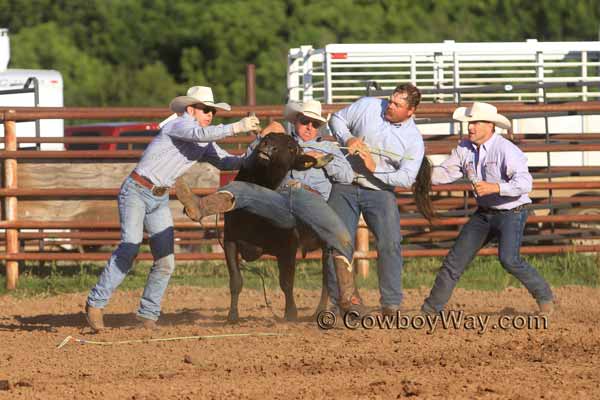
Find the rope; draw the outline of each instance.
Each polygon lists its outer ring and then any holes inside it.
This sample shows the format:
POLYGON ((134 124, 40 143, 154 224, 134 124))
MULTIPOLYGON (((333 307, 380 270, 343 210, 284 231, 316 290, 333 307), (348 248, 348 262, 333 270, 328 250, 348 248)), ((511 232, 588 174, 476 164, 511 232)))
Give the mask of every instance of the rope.
MULTIPOLYGON (((240 256, 239 263, 240 271, 247 271, 251 273, 254 273, 260 277, 262 285, 264 301, 266 306, 270 311, 275 318, 275 320, 279 318, 274 311, 268 298, 266 290, 266 285, 265 281, 264 276, 260 270, 256 267, 250 267, 240 256)), ((225 252, 224 245, 218 232, 218 227, 217 229, 217 236, 218 242, 224 252, 225 252)), ((219 226, 218 225, 219 214, 215 214, 215 226, 219 226)))
MULTIPOLYGON (((390 151, 384 150, 379 148, 375 148, 369 147, 368 152, 381 156, 386 156, 390 158, 395 158, 399 160, 405 159, 406 160, 412 160, 414 159, 410 156, 403 155, 405 156, 403 156, 390 151)), ((344 149, 348 151, 349 147, 339 146, 338 145, 339 149, 344 149)))
POLYGON ((247 337, 254 336, 258 337, 271 336, 286 336, 286 334, 274 333, 240 333, 236 334, 203 335, 193 336, 188 336, 165 338, 136 339, 132 340, 112 341, 95 341, 76 338, 69 335, 56 347, 59 349, 63 347, 70 342, 74 342, 84 344, 99 345, 104 346, 139 343, 161 342, 187 340, 198 340, 235 337, 247 337))
MULTIPOLYGON (((371 147, 369 146, 367 150, 369 152, 381 156, 385 156, 399 160, 405 159, 406 160, 413 160, 412 156, 402 155, 398 154, 384 149, 371 147)), ((312 148, 318 151, 326 153, 335 155, 335 154, 328 152, 321 148, 306 144, 302 143, 299 145, 304 148, 312 148)), ((349 150, 349 147, 342 146, 337 142, 329 142, 336 146, 342 150, 349 150)), ((349 152, 346 156, 352 155, 349 152)))
POLYGON ((266 290, 266 286, 264 276, 258 267, 253 266, 249 266, 244 260, 240 260, 240 270, 244 270, 249 272, 254 273, 260 277, 262 283, 263 295, 265 302, 266 307, 267 307, 275 318, 276 319, 280 319, 274 311, 268 298, 266 290))

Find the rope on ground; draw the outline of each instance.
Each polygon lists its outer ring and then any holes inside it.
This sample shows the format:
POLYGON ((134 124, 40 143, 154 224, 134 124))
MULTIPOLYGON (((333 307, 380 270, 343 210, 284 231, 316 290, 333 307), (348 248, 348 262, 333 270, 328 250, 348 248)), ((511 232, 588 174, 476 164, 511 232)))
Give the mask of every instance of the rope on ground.
POLYGON ((70 342, 74 342, 82 344, 87 344, 107 346, 114 345, 129 344, 140 343, 161 342, 187 340, 198 340, 211 339, 224 338, 245 337, 249 337, 253 336, 257 337, 272 336, 286 336, 286 334, 276 333, 270 333, 246 333, 228 334, 208 335, 188 336, 164 338, 136 339, 132 340, 112 341, 95 341, 77 338, 69 335, 56 347, 59 349, 63 347, 70 342))
POLYGON ((240 269, 252 273, 254 273, 260 277, 262 283, 263 295, 266 306, 270 311, 275 318, 275 320, 279 318, 273 309, 271 303, 268 298, 266 290, 266 285, 263 273, 262 273, 258 267, 249 265, 244 261, 240 259, 240 269))

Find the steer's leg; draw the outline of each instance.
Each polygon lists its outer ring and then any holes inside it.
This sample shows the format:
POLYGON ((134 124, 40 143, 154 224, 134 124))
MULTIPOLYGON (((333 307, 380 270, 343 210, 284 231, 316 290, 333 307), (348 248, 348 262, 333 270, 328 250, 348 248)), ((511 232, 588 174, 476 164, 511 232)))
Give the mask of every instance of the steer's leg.
POLYGON ((280 286, 285 296, 285 311, 284 318, 289 321, 296 321, 298 317, 297 307, 295 303, 293 292, 296 259, 295 259, 297 247, 296 244, 287 249, 283 249, 281 254, 277 255, 278 264, 280 272, 279 276, 280 286))
POLYGON ((239 322, 238 304, 239 296, 242 290, 243 285, 243 281, 239 266, 237 246, 236 242, 232 241, 225 241, 224 244, 225 257, 229 273, 229 279, 231 302, 228 317, 228 322, 239 322))

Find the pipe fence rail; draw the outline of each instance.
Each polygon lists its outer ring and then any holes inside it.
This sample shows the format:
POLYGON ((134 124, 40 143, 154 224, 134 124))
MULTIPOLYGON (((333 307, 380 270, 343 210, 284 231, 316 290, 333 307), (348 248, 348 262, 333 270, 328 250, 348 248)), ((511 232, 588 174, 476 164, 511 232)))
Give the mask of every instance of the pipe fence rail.
MULTIPOLYGON (((0 122, 5 126, 4 149, 0 151, 3 169, 0 197, 5 203, 0 228, 5 231, 0 244, 4 251, 0 258, 6 264, 7 288, 17 287, 19 261, 106 261, 110 255, 101 246, 114 246, 119 238, 119 221, 78 218, 49 221, 18 217, 18 201, 33 202, 42 200, 63 201, 107 201, 115 199, 119 191, 118 187, 79 188, 75 187, 20 187, 17 181, 18 164, 59 163, 95 163, 136 162, 143 150, 82 150, 46 151, 19 149, 18 144, 62 143, 67 144, 103 144, 110 143, 143 144, 151 142, 151 137, 17 137, 16 122, 50 118, 112 120, 132 118, 148 120, 166 118, 171 112, 165 108, 0 108, 0 122)), ((535 180, 531 197, 533 201, 524 239, 523 254, 559 254, 569 252, 597 252, 600 248, 600 182, 600 166, 554 165, 530 168, 535 180)), ((405 257, 444 256, 458 232, 476 207, 475 200, 470 194, 471 185, 464 180, 453 184, 432 186, 433 204, 440 217, 431 224, 419 215, 409 189, 396 188, 401 215, 401 227, 406 243, 403 253, 405 257)), ((175 220, 175 240, 182 250, 176 254, 177 261, 223 260, 225 256, 218 250, 218 235, 222 234, 223 222, 201 224, 190 221, 175 220), (209 252, 196 252, 195 246, 217 249, 209 252), (191 251, 183 252, 187 246, 191 251)), ((526 153, 600 152, 600 133, 512 133, 508 137, 526 153)), ((506 115, 548 115, 555 113, 574 115, 600 114, 600 101, 547 104, 498 103, 498 111, 506 115)), ((282 119, 283 106, 238 106, 234 111, 218 113, 221 118, 240 118, 253 111, 259 118, 282 119)), ((461 135, 431 135, 424 129, 427 156, 448 154, 456 145, 461 135)), ((370 248, 371 237, 365 224, 361 222, 358 231, 355 257, 363 274, 368 267, 368 261, 378 257, 370 248)), ((456 104, 421 104, 418 117, 449 119, 456 104)), ((218 142, 234 154, 242 154, 253 136, 230 137, 218 142)), ((217 187, 192 189, 195 194, 204 195, 214 192, 217 187)), ((494 255, 498 251, 494 246, 480 250, 480 255, 494 255)), ((342 104, 323 106, 325 114, 341 109, 342 104)), ((139 253, 138 260, 152 260, 151 253, 139 253)), ((306 259, 320 259, 320 252, 310 252, 306 259)))

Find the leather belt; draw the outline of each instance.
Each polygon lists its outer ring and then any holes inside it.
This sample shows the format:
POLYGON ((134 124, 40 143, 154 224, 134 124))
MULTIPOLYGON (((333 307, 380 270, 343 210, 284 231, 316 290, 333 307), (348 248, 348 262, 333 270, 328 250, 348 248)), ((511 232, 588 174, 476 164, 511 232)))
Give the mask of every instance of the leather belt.
POLYGON ((511 209, 497 209, 481 207, 478 207, 476 211, 489 214, 498 214, 506 212, 516 212, 520 211, 525 210, 528 208, 528 204, 523 204, 511 209))
POLYGON ((133 170, 130 175, 132 179, 147 189, 151 190, 152 194, 159 197, 163 195, 169 191, 169 187, 156 186, 148 179, 140 175, 133 170))
POLYGON ((289 188, 294 188, 298 189, 300 188, 311 192, 316 194, 320 196, 320 193, 316 190, 309 186, 298 181, 294 181, 293 183, 289 184, 285 184, 282 189, 289 188))
POLYGON ((316 190, 309 186, 305 184, 303 184, 301 185, 302 189, 309 191, 316 194, 320 196, 320 193, 316 190))

